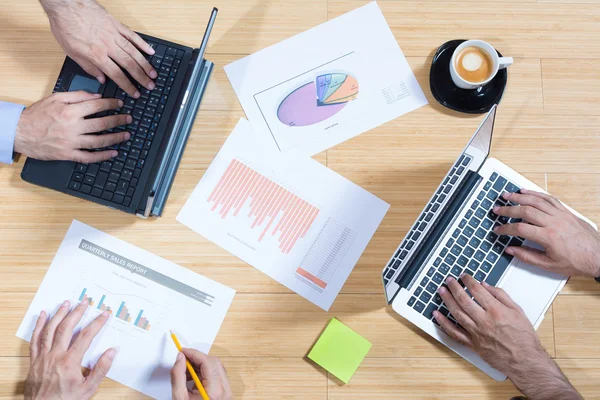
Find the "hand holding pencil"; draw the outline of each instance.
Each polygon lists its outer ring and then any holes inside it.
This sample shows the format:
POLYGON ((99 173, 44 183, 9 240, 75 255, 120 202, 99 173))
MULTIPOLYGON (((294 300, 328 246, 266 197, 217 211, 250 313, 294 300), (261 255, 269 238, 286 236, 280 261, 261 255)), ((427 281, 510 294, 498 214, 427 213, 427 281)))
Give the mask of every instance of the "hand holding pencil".
POLYGON ((213 400, 229 400, 233 398, 231 389, 225 368, 218 358, 209 356, 199 351, 192 349, 182 348, 171 371, 171 378, 174 400, 205 400, 202 395, 197 383, 194 384, 194 389, 190 391, 187 387, 188 380, 193 380, 193 375, 187 371, 186 361, 189 361, 190 366, 197 375, 201 385, 204 389, 208 399, 213 400))

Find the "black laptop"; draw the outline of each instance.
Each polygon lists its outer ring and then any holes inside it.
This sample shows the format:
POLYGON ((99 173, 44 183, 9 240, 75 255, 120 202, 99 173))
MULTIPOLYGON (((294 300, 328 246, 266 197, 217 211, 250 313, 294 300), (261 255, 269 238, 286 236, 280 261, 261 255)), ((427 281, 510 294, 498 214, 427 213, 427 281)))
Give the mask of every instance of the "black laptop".
POLYGON ((133 115, 132 124, 115 128, 105 133, 127 131, 131 133, 131 140, 106 148, 118 150, 118 156, 105 162, 89 164, 61 161, 41 161, 28 158, 21 174, 23 180, 142 217, 161 216, 185 146, 213 68, 213 63, 204 59, 205 50, 218 10, 214 7, 200 47, 195 49, 142 34, 139 35, 153 47, 155 55, 146 57, 159 74, 155 90, 150 91, 133 80, 141 94, 139 99, 131 98, 111 80, 101 84, 67 56, 53 92, 85 90, 92 93, 101 93, 103 98, 121 98, 125 104, 122 108, 94 115, 100 117, 121 113, 133 115))

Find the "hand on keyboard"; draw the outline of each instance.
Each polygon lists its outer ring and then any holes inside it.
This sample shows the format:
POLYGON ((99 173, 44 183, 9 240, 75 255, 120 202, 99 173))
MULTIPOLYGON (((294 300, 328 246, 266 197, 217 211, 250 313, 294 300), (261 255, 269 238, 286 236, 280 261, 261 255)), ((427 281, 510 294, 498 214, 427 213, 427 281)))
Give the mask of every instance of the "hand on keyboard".
POLYGON ((86 116, 113 109, 123 106, 123 101, 115 99, 101 99, 99 95, 95 95, 82 91, 74 92, 56 93, 35 103, 23 111, 17 127, 14 147, 15 151, 36 159, 45 160, 71 160, 87 164, 106 160, 117 156, 118 152, 114 150, 109 150, 90 152, 81 149, 98 149, 108 147, 130 139, 130 133, 122 132, 98 135, 88 135, 88 133, 99 132, 132 122, 132 116, 125 114, 112 115, 100 118, 84 119, 86 116))
POLYGON ((592 277, 600 277, 600 235, 588 224, 573 214, 555 198, 549 195, 522 189, 520 193, 509 193, 502 196, 507 200, 520 205, 520 207, 498 207, 494 209, 495 213, 504 216, 527 221, 528 223, 521 222, 497 227, 494 231, 498 234, 518 236, 531 240, 543 246, 546 251, 542 252, 525 246, 517 247, 510 247, 505 251, 528 263, 568 276, 578 275, 592 277))
POLYGON ((476 352, 490 365, 508 376, 526 396, 539 395, 540 388, 553 389, 552 395, 547 397, 536 396, 535 398, 557 398, 580 399, 577 393, 542 347, 534 329, 523 311, 502 289, 491 286, 486 283, 481 284, 467 273, 460 278, 477 303, 472 299, 457 280, 450 277, 446 282, 448 287, 440 287, 439 292, 446 306, 460 326, 455 325, 439 311, 434 311, 433 315, 444 331, 453 339, 463 345, 471 348, 476 352))
POLYGON ((140 98, 140 93, 126 76, 119 66, 126 70, 132 77, 144 87, 150 90, 155 89, 155 83, 151 80, 157 78, 158 74, 142 54, 140 50, 149 55, 154 54, 154 50, 140 37, 130 29, 119 22, 94 0, 85 0, 83 5, 79 2, 58 2, 51 0, 42 0, 41 2, 49 16, 52 32, 68 56, 78 63, 87 73, 104 83, 106 75, 128 94, 134 98, 140 98))

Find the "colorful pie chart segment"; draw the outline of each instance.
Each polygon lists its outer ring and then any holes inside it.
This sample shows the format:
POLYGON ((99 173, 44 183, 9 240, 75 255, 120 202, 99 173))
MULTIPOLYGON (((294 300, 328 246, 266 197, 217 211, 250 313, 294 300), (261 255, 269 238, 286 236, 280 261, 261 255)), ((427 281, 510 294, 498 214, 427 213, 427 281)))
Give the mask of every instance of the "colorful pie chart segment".
POLYGON ((318 123, 327 119, 336 114, 347 105, 349 101, 356 99, 358 95, 358 83, 356 79, 349 75, 341 73, 331 73, 318 76, 314 82, 307 83, 291 92, 280 104, 277 111, 278 119, 284 124, 290 126, 306 126, 318 123))

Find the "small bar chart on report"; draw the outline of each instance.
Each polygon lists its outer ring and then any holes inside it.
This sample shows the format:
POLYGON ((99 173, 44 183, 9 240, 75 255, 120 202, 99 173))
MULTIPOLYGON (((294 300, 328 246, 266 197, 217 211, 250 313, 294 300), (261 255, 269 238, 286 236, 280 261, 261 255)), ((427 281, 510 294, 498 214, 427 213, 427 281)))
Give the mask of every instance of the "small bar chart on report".
POLYGON ((102 295, 102 296, 97 308, 101 311, 107 311, 110 313, 112 313, 112 308, 103 303, 106 298, 106 295, 102 295))
POLYGON ((121 302, 121 304, 117 312, 116 316, 117 318, 127 322, 131 322, 131 316, 127 307, 125 304, 125 302, 121 302))
POLYGON ((144 310, 140 310, 136 319, 134 323, 135 326, 139 328, 147 331, 150 329, 150 325, 148 320, 144 317, 142 317, 144 310))
POLYGON ((86 287, 82 289, 79 295, 79 301, 88 303, 88 306, 100 312, 106 311, 112 314, 119 320, 130 325, 130 327, 135 327, 147 332, 150 331, 151 325, 149 320, 144 314, 144 308, 149 307, 155 316, 157 311, 163 313, 163 307, 157 306, 149 300, 134 294, 122 293, 113 293, 98 285, 90 286, 92 294, 90 294, 90 290, 86 287), (132 308, 130 305, 130 301, 136 302, 132 308), (97 303, 94 298, 101 298, 97 303), (123 300, 119 298, 125 298, 131 300, 123 300), (138 310, 137 313, 130 310, 138 310), (108 304, 113 304, 114 308, 108 304), (137 315, 134 320, 133 315, 137 315))
POLYGON ((219 214, 222 219, 231 218, 245 219, 250 228, 256 230, 256 241, 261 242, 267 237, 276 237, 281 253, 289 254, 297 242, 305 237, 320 212, 319 208, 309 203, 282 186, 234 157, 206 201, 212 205, 211 211, 219 214))
POLYGON ((94 303, 93 298, 88 296, 87 293, 87 288, 84 288, 82 291, 80 297, 79 295, 79 300, 80 302, 87 301, 89 305, 90 306, 94 306, 95 302, 94 303))

